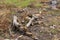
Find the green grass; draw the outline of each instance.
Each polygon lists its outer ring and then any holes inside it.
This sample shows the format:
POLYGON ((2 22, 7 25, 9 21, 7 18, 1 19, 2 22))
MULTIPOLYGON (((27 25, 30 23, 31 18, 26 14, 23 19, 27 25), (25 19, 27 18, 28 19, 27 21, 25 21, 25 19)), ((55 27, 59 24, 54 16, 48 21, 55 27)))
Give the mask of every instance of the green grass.
POLYGON ((36 7, 40 7, 44 4, 39 3, 36 3, 35 5, 36 7))
MULTIPOLYGON (((0 1, 0 4, 3 4, 12 5, 10 4, 15 5, 19 7, 25 7, 29 5, 31 3, 36 1, 34 0, 7 0, 3 1, 0 1)), ((43 5, 39 3, 38 3, 33 4, 37 7, 39 7, 43 5)))
POLYGON ((53 34, 56 34, 60 31, 56 29, 52 29, 49 31, 53 34))
POLYGON ((25 7, 31 3, 32 2, 36 0, 4 0, 6 1, 1 1, 0 3, 9 4, 7 5, 12 4, 13 4, 20 7, 25 7))

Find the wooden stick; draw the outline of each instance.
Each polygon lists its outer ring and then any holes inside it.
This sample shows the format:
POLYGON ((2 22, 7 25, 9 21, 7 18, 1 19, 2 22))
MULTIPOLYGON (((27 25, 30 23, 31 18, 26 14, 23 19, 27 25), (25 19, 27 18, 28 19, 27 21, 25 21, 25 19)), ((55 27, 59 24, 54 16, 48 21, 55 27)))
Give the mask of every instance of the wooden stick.
POLYGON ((28 28, 32 22, 36 17, 37 19, 37 16, 33 15, 33 16, 26 25, 28 28))
POLYGON ((21 25, 16 21, 18 21, 17 18, 18 17, 14 15, 13 18, 13 25, 18 26, 16 25, 21 25))

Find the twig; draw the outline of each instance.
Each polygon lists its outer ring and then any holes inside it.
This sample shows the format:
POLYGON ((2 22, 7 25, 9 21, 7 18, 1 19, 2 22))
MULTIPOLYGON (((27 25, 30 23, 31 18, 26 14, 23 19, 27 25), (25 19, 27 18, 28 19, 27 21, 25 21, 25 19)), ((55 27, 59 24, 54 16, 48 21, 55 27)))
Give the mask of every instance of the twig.
POLYGON ((18 17, 14 15, 13 18, 13 27, 15 25, 16 26, 21 25, 16 21, 18 21, 17 18, 18 17))
POLYGON ((30 20, 26 25, 28 28, 32 22, 36 17, 37 19, 37 16, 33 15, 33 16, 30 20))
MULTIPOLYGON (((13 17, 13 21, 12 26, 16 26, 20 25, 17 21, 17 16, 14 15, 13 17)), ((14 36, 11 30, 11 26, 9 27, 7 28, 9 28, 9 32, 11 36, 14 36)))
POLYGON ((28 22, 26 26, 29 27, 30 25, 34 19, 34 17, 32 17, 29 22, 28 22))
POLYGON ((8 27, 9 30, 9 34, 12 36, 14 36, 12 32, 10 27, 8 27))
POLYGON ((24 35, 21 35, 19 36, 14 40, 17 40, 23 36, 24 35))

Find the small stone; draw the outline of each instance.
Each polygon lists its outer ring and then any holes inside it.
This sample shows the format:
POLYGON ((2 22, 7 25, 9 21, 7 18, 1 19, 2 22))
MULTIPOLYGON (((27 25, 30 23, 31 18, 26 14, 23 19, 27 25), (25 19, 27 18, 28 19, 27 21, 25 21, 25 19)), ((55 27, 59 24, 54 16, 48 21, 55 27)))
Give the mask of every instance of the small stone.
POLYGON ((43 12, 39 11, 40 14, 43 12))
POLYGON ((32 18, 29 17, 27 17, 25 18, 30 20, 32 18))
POLYGON ((43 21, 38 21, 39 24, 43 23, 41 22, 43 21))
POLYGON ((38 40, 37 36, 34 40, 38 40))
POLYGON ((50 35, 52 35, 51 32, 50 35))
POLYGON ((46 18, 42 16, 41 18, 43 19, 46 18))
POLYGON ((39 17, 41 15, 39 14, 35 14, 35 16, 39 17))
POLYGON ((57 25, 52 25, 55 27, 57 25))
POLYGON ((55 29, 55 27, 54 26, 50 26, 50 28, 55 29))
POLYGON ((44 27, 41 27, 41 29, 44 29, 44 27))

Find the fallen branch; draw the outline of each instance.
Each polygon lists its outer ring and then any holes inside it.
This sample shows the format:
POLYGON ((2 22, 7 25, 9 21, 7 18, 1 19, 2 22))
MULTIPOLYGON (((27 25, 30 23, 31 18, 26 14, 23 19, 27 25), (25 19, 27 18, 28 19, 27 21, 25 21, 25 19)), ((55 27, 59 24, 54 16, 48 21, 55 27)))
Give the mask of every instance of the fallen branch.
POLYGON ((14 15, 13 18, 13 27, 14 25, 17 26, 21 24, 18 23, 18 19, 17 16, 14 15))
MULTIPOLYGON (((14 14, 13 19, 12 23, 13 21, 12 26, 13 27, 14 26, 18 27, 18 25, 20 25, 17 21, 17 16, 16 17, 14 14)), ((9 34, 14 37, 14 36, 11 30, 11 26, 7 28, 9 28, 9 34)))
POLYGON ((30 20, 26 25, 26 27, 29 27, 32 22, 36 17, 37 19, 37 16, 33 15, 33 16, 30 20))

